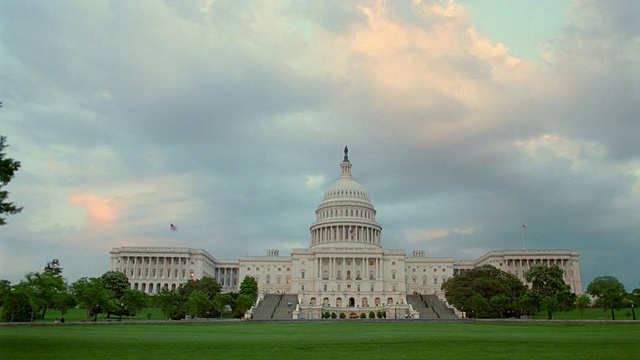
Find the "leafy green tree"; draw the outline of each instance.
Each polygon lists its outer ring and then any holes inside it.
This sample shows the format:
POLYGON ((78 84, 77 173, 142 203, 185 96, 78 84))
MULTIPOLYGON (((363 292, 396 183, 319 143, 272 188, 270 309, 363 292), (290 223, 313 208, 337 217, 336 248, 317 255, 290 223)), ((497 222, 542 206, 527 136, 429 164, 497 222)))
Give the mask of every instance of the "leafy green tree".
POLYGON ((539 264, 531 267, 525 276, 526 280, 531 284, 531 291, 539 296, 541 309, 547 311, 548 319, 553 319, 553 313, 562 309, 562 300, 558 297, 568 297, 565 293, 570 292, 570 286, 564 280, 564 273, 562 269, 556 265, 548 266, 539 264))
POLYGON ((532 293, 527 293, 519 298, 517 301, 517 306, 521 314, 533 315, 539 312, 540 302, 540 298, 538 294, 532 293))
POLYGON ((209 299, 213 299, 216 295, 220 294, 222 289, 220 284, 216 280, 211 277, 206 276, 202 278, 197 280, 189 280, 178 288, 178 292, 182 295, 188 298, 191 293, 197 290, 199 290, 203 292, 207 295, 209 299))
POLYGON ((222 318, 225 306, 228 305, 228 298, 226 297, 222 294, 218 294, 212 300, 213 304, 217 310, 220 314, 220 318, 222 318))
POLYGON ((560 310, 566 313, 576 308, 577 295, 567 290, 568 291, 563 291, 556 294, 556 299, 559 304, 560 310))
POLYGON ((63 268, 61 266, 59 260, 54 258, 51 262, 48 262, 44 269, 44 273, 54 275, 52 276, 62 277, 63 268))
POLYGON ((12 288, 11 283, 9 280, 1 279, 0 282, 0 307, 4 306, 3 305, 10 293, 12 288))
POLYGON ((249 276, 245 276, 243 280, 240 285, 239 294, 249 295, 250 296, 255 299, 257 295, 258 291, 258 286, 257 282, 254 277, 249 276))
POLYGON ((484 265, 457 275, 442 284, 442 288, 445 292, 447 301, 460 310, 466 312, 468 316, 483 317, 502 317, 504 312, 513 312, 517 309, 516 302, 527 290, 523 283, 515 276, 505 272, 490 265, 484 265), (499 308, 494 308, 491 302, 492 298, 501 295, 505 297, 493 302, 494 305, 499 305, 499 308))
POLYGON ((113 300, 106 309, 107 315, 106 317, 109 318, 112 313, 121 312, 121 308, 120 304, 122 304, 121 298, 126 290, 130 288, 130 284, 127 277, 124 273, 115 271, 108 271, 99 277, 99 278, 105 289, 109 290, 113 295, 113 300))
POLYGON ((164 288, 154 296, 153 297, 153 301, 157 307, 159 307, 163 312, 165 320, 169 319, 171 314, 178 306, 180 295, 177 291, 164 288))
POLYGON ((591 300, 588 295, 584 294, 582 294, 576 298, 576 307, 579 311, 581 315, 581 318, 583 318, 584 312, 584 310, 590 306, 591 302, 591 300))
POLYGON ((246 294, 240 294, 236 300, 236 306, 234 310, 234 316, 237 317, 243 317, 247 310, 248 310, 252 307, 254 303, 254 299, 255 298, 250 295, 246 294))
POLYGON ((17 207, 11 202, 7 201, 9 195, 8 191, 2 189, 11 181, 21 165, 19 161, 16 161, 10 158, 5 157, 4 149, 9 146, 5 144, 6 140, 5 136, 0 135, 0 226, 6 224, 5 218, 1 215, 6 214, 12 215, 17 214, 22 210, 22 207, 17 207))
POLYGON ((88 319, 91 314, 94 313, 94 321, 97 321, 98 314, 104 309, 108 308, 110 301, 114 296, 112 292, 104 288, 104 285, 99 278, 92 278, 82 277, 72 284, 73 292, 77 299, 80 306, 86 310, 86 314, 85 319, 88 319))
POLYGON ((618 279, 613 276, 600 276, 602 277, 597 277, 587 286, 587 293, 595 297, 596 297, 595 306, 605 309, 611 309, 612 320, 615 320, 615 315, 614 310, 622 308, 624 304, 623 300, 625 299, 626 292, 623 284, 618 279))
POLYGON ((205 292, 200 290, 196 290, 190 294, 188 299, 185 305, 188 312, 194 317, 206 317, 206 311, 211 305, 211 301, 205 292))
POLYGON ((493 309, 495 311, 499 313, 501 318, 502 318, 504 314, 510 307, 511 303, 508 297, 503 294, 499 294, 499 295, 494 296, 490 299, 489 303, 493 309))
POLYGON ((12 286, 11 291, 6 295, 3 307, 2 320, 12 322, 26 322, 31 321, 34 313, 31 305, 35 296, 35 291, 34 291, 23 283, 12 286))
POLYGON ((62 291, 54 296, 52 308, 59 310, 61 314, 61 321, 64 322, 64 316, 69 310, 77 305, 77 301, 75 296, 73 293, 66 291, 62 291))
POLYGON ((46 272, 27 275, 27 281, 32 284, 38 299, 38 303, 42 308, 42 318, 46 319, 46 312, 48 308, 54 306, 55 298, 61 293, 67 291, 67 286, 63 278, 49 273, 46 272))
POLYGON ((138 316, 141 311, 148 306, 150 299, 149 295, 142 291, 138 290, 130 289, 126 289, 123 294, 121 298, 121 302, 130 314, 135 316, 138 320, 138 316))

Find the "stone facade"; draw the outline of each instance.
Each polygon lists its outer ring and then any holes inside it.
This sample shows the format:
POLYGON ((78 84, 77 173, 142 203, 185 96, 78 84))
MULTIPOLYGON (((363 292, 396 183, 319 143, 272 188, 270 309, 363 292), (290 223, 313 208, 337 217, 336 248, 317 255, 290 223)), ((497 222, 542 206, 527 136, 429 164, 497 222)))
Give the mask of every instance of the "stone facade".
POLYGON ((297 294, 299 305, 294 314, 300 318, 319 318, 322 312, 329 310, 360 309, 389 311, 395 314, 412 314, 405 298, 409 294, 435 294, 444 300, 441 284, 454 275, 481 265, 490 264, 515 275, 524 281, 524 275, 532 264, 558 264, 565 272, 565 280, 577 294, 582 292, 577 252, 572 250, 514 250, 492 251, 475 260, 457 261, 450 257, 427 257, 423 250, 416 250, 408 257, 403 249, 383 249, 381 239, 382 227, 376 220, 376 211, 365 188, 352 177, 346 147, 339 178, 325 191, 322 201, 316 210, 316 219, 310 228, 310 248, 293 249, 290 256, 280 256, 279 250, 268 250, 266 256, 245 256, 235 260, 218 260, 202 249, 154 247, 114 247, 111 252, 111 270, 124 272, 129 278, 133 288, 155 294, 162 287, 173 289, 188 280, 210 276, 220 282, 224 292, 237 291, 244 276, 254 277, 258 283, 260 299, 267 294, 297 294))

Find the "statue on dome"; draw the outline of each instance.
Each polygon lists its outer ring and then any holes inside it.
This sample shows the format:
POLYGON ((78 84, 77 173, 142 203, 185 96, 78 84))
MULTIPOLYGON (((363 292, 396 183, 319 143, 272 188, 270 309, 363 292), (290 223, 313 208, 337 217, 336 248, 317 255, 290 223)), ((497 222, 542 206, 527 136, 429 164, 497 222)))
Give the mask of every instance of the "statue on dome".
POLYGON ((347 145, 345 145, 344 152, 344 161, 348 161, 348 149, 347 145))

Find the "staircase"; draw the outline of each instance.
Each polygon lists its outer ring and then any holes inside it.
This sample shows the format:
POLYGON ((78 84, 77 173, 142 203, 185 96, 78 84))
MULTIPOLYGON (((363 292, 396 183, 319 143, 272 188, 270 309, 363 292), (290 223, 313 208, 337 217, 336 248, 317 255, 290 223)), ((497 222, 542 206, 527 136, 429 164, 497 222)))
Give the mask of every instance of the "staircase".
POLYGON ((433 309, 433 310, 437 315, 439 319, 458 319, 453 309, 449 307, 435 295, 421 295, 424 301, 428 307, 433 309))
POLYGON ((419 313, 419 319, 439 319, 438 315, 432 307, 427 307, 426 303, 423 299, 421 295, 408 295, 406 296, 408 304, 412 305, 413 309, 419 313))
POLYGON ((297 295, 267 294, 254 310, 253 319, 258 320, 267 320, 274 319, 285 320, 293 318, 293 310, 295 310, 298 304, 297 295))
POLYGON ((282 296, 277 294, 267 294, 254 310, 253 319, 260 320, 268 319, 272 319, 275 310, 279 303, 282 296))

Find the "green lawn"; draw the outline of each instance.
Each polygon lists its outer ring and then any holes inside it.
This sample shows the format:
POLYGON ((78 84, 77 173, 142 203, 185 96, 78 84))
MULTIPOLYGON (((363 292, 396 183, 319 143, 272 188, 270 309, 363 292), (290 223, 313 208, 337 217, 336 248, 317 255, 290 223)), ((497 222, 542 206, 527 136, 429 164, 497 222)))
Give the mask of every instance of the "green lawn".
POLYGON ((640 324, 484 323, 465 323, 391 322, 351 320, 345 321, 291 322, 238 322, 182 323, 142 325, 67 325, 0 327, 0 359, 147 359, 152 358, 173 359, 426 359, 637 359, 640 346, 640 324))

